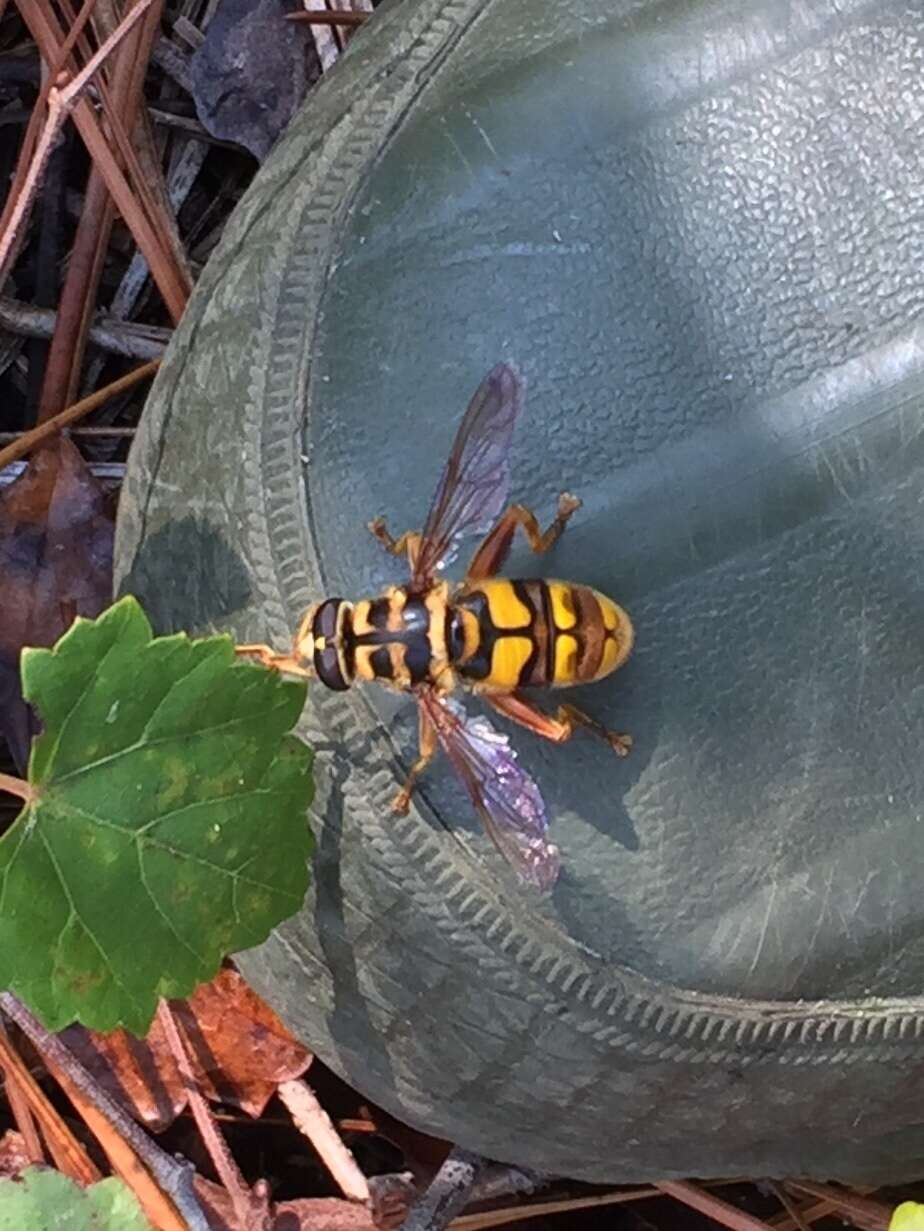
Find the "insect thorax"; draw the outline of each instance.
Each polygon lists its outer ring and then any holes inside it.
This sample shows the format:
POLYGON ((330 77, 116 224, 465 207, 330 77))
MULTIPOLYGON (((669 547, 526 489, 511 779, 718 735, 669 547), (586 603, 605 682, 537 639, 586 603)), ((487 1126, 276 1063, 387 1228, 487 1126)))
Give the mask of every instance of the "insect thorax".
POLYGON ((349 687, 354 680, 373 680, 403 691, 428 681, 448 683, 447 629, 450 619, 447 584, 441 582, 424 595, 413 594, 405 587, 391 587, 379 596, 350 603, 342 599, 329 599, 318 605, 303 623, 303 629, 311 634, 300 641, 299 652, 303 658, 310 658, 320 680, 329 687, 340 690, 349 687))

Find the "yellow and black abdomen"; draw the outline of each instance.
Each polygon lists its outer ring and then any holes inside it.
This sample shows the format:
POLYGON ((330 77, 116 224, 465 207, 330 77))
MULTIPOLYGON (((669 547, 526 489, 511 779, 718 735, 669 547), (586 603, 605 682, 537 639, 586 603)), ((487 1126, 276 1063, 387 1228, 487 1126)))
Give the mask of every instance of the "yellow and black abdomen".
POLYGON ((626 612, 608 597, 589 587, 558 580, 521 580, 495 578, 468 586, 454 599, 449 641, 450 659, 458 674, 477 691, 509 691, 523 687, 564 687, 601 679, 623 664, 632 649, 633 628, 626 612))

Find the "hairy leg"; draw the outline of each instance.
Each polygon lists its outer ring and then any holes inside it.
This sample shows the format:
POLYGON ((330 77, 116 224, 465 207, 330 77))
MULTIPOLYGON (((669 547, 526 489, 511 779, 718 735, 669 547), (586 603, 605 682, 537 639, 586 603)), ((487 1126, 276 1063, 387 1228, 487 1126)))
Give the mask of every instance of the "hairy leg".
POLYGON ((537 519, 533 513, 523 505, 514 505, 508 508, 495 525, 488 533, 474 554, 466 575, 466 580, 482 580, 494 576, 502 566, 509 553, 516 529, 520 528, 526 536, 532 550, 538 554, 546 553, 558 540, 572 514, 580 507, 580 500, 567 492, 559 495, 558 510, 554 519, 547 529, 542 533, 537 519))
POLYGON ((565 704, 559 706, 555 716, 548 715, 519 692, 505 693, 482 693, 481 697, 502 715, 522 725, 536 734, 553 742, 561 743, 570 739, 578 726, 583 727, 607 742, 616 754, 622 757, 627 755, 632 745, 631 735, 610 730, 602 724, 573 705, 565 704))
POLYGON ((418 731, 419 755, 408 773, 403 786, 396 797, 392 806, 394 811, 401 814, 406 813, 418 779, 430 763, 437 749, 438 743, 436 730, 421 706, 418 710, 419 726, 418 731))
POLYGON ((367 523, 367 527, 372 535, 379 541, 386 551, 395 556, 407 555, 409 566, 413 571, 419 551, 421 540, 420 532, 407 531, 396 540, 388 532, 384 518, 380 517, 367 523))

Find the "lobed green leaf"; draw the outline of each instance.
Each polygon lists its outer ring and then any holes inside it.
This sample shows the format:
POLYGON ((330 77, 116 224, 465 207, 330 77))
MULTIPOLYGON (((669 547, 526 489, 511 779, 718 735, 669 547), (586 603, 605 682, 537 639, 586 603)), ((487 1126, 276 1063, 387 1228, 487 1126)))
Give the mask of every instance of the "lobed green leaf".
POLYGON ((109 1178, 83 1189, 60 1172, 32 1166, 15 1179, 0 1179, 0 1231, 126 1231, 152 1231, 132 1191, 119 1179, 109 1178))
POLYGON ((0 981, 27 1002, 53 1030, 76 1020, 101 1032, 121 1025, 139 1035, 146 1031, 160 996, 181 997, 215 974, 225 954, 260 943, 275 924, 298 910, 307 887, 311 837, 305 814, 312 795, 311 753, 291 732, 304 704, 304 685, 236 659, 230 637, 193 640, 182 634, 156 639, 138 601, 127 596, 94 620, 78 619, 52 650, 26 650, 22 662, 23 689, 45 724, 33 746, 28 778, 37 792, 0 843, 0 981))

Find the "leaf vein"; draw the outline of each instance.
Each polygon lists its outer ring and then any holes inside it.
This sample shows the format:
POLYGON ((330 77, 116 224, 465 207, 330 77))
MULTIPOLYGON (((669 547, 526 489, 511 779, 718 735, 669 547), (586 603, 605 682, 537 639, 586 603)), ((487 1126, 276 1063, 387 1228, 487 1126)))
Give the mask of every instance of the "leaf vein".
POLYGON ((39 829, 39 838, 44 845, 51 861, 70 909, 70 917, 59 937, 58 946, 63 945, 64 937, 71 920, 76 920, 99 954, 114 983, 118 985, 132 1003, 143 1012, 143 1005, 117 972, 105 949, 87 924, 79 911, 60 867, 55 853, 44 832, 39 829))
MULTIPOLYGON (((219 874, 235 878, 239 878, 239 870, 227 868, 211 862, 204 857, 186 849, 174 846, 164 841, 145 836, 144 842, 146 846, 166 853, 179 859, 197 864, 219 874)), ((112 830, 124 837, 131 837, 133 833, 111 822, 87 812, 68 801, 67 808, 87 821, 112 830)), ((270 883, 241 876, 240 878, 251 886, 268 890, 274 893, 288 893, 270 883)), ((248 866, 253 860, 252 856, 241 866, 248 866)))
MULTIPOLYGON (((62 719, 57 733, 45 764, 45 772, 42 779, 47 781, 52 775, 53 767, 59 754, 62 742, 68 730, 75 713, 86 698, 94 684, 97 680, 103 666, 116 648, 121 644, 117 637, 109 645, 101 658, 94 665, 85 685, 76 699, 62 719)), ((54 648, 51 652, 55 657, 59 651, 54 648)))
POLYGON ((206 964, 206 958, 195 950, 178 931, 167 913, 162 907, 148 882, 147 875, 143 859, 143 852, 140 846, 136 849, 139 874, 142 885, 155 911, 160 917, 167 928, 174 936, 176 940, 196 961, 200 966, 206 964))
POLYGON ((193 731, 175 732, 153 739, 139 739, 132 744, 77 767, 66 774, 54 778, 54 785, 59 786, 87 773, 108 765, 134 752, 173 742, 190 740, 199 736, 213 734, 246 723, 258 724, 260 719, 271 714, 277 708, 273 706, 261 711, 252 711, 222 723, 206 726, 193 731))

